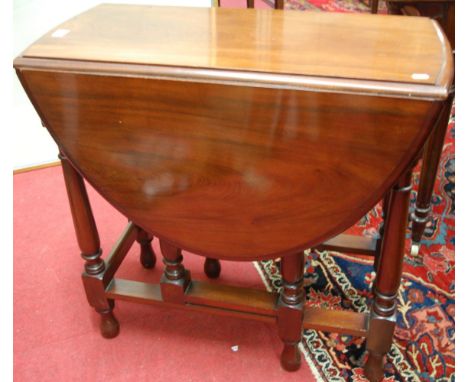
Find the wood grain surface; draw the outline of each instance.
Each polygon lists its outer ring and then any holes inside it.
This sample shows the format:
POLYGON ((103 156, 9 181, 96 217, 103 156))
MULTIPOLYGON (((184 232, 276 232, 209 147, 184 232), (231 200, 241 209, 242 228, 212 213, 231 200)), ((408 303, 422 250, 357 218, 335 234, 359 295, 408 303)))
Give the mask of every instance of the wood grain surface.
POLYGON ((334 236, 353 224, 378 201, 420 150, 430 128, 439 103, 402 99, 334 94, 124 77, 111 77, 80 74, 22 70, 22 80, 47 127, 67 157, 102 195, 136 224, 152 234, 185 249, 214 258, 253 260, 298 252, 334 236))
POLYGON ((158 65, 169 66, 286 74, 421 84, 443 85, 451 68, 443 65, 450 58, 450 47, 437 24, 426 18, 410 19, 400 16, 378 16, 366 14, 343 14, 250 9, 204 8, 186 8, 103 4, 74 18, 55 28, 22 53, 24 57, 158 65))

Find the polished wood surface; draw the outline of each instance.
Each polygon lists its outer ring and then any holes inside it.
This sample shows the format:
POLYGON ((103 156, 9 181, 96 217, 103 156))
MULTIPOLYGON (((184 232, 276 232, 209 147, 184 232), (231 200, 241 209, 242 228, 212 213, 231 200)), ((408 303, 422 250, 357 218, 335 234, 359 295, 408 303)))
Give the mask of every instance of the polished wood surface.
MULTIPOLYGON (((455 94, 455 84, 453 84, 453 91, 446 100, 443 108, 437 120, 430 138, 425 146, 424 152, 417 198, 415 207, 412 217, 412 239, 413 243, 411 252, 414 257, 418 255, 422 237, 426 227, 430 219, 432 195, 439 166, 439 162, 441 154, 445 141, 445 136, 451 113, 452 105, 455 94)), ((430 17, 436 20, 440 24, 447 36, 455 53, 455 0, 388 0, 387 4, 389 12, 395 14, 402 14, 407 16, 430 17)))
MULTIPOLYGON (((99 236, 87 193, 83 178, 70 163, 64 155, 60 152, 63 173, 77 240, 81 253, 81 257, 85 260, 84 271, 82 274, 82 279, 87 299, 89 303, 100 315, 101 320, 100 327, 102 336, 106 338, 112 338, 118 335, 119 331, 119 324, 113 314, 114 302, 112 299, 107 299, 105 295, 105 289, 106 285, 103 281, 105 277, 106 265, 101 257, 102 253, 99 236)), ((124 236, 127 236, 132 229, 131 225, 124 236)), ((116 256, 113 258, 117 259, 122 256, 116 256)), ((118 244, 116 248, 121 247, 118 244)))
POLYGON ((351 335, 361 337, 366 337, 368 328, 369 314, 365 313, 360 313, 352 311, 342 310, 334 310, 315 307, 307 307, 304 311, 304 329, 310 329, 328 332, 351 335))
POLYGON ((387 6, 389 14, 400 14, 408 16, 416 16, 429 17, 435 20, 440 24, 446 35, 451 45, 452 49, 455 49, 455 0, 386 0, 387 6))
POLYGON ((258 289, 246 288, 202 282, 192 282, 190 289, 186 296, 185 301, 190 304, 207 306, 235 310, 241 310, 252 313, 274 316, 276 315, 275 308, 278 295, 258 289))
POLYGON ((303 285, 305 260, 303 251, 294 255, 282 258, 280 267, 283 285, 277 304, 277 320, 279 335, 284 344, 281 356, 281 364, 284 369, 290 371, 296 371, 300 366, 301 362, 301 358, 298 346, 302 337, 304 313, 305 295, 305 291, 303 285))
POLYGON ((423 237, 424 231, 430 219, 432 197, 439 166, 440 159, 445 141, 446 132, 452 110, 452 106, 455 94, 453 93, 445 102, 444 106, 439 115, 433 131, 426 144, 423 156, 419 185, 415 209, 412 214, 412 240, 414 245, 419 245, 423 237))
POLYGON ((314 248, 321 251, 324 250, 342 252, 372 256, 375 256, 377 249, 377 240, 371 237, 359 236, 347 234, 341 234, 337 236, 322 243, 314 248))
POLYGON ((404 19, 367 16, 298 14, 247 10, 219 10, 106 5, 97 7, 59 27, 71 31, 61 38, 46 36, 31 47, 15 63, 21 80, 40 116, 59 145, 74 165, 105 198, 148 233, 162 238, 182 248, 213 258, 253 260, 296 253, 336 235, 356 221, 378 201, 420 149, 428 133, 431 117, 440 107, 437 101, 447 96, 445 81, 451 77, 452 62, 445 56, 446 42, 431 22, 422 19, 412 24, 404 41, 412 47, 395 50, 397 25, 404 19), (341 49, 343 42, 337 36, 347 27, 349 37, 362 29, 362 24, 377 32, 365 34, 373 41, 359 42, 361 55, 341 49), (395 81, 412 65, 433 78, 425 84, 373 81, 377 78, 395 81), (323 75, 319 68, 325 68, 333 79, 325 80, 310 75, 323 75), (266 17, 275 32, 262 32, 266 17), (240 25, 247 29, 231 34, 229 28, 240 25), (330 210, 323 208, 324 200, 335 200, 330 210), (347 68, 363 68, 361 78, 347 68), (302 60, 294 60, 299 43, 302 60), (168 30, 181 31, 161 38, 168 30), (304 36, 318 42, 305 44, 304 36), (259 37, 252 41, 239 35, 259 37), (262 31, 252 35, 248 28, 262 31), (193 38, 183 39, 188 30, 193 38), (118 21, 125 16, 125 27, 118 21), (340 59, 342 53, 352 61, 340 59), (210 21, 216 20, 214 31, 210 21))
POLYGON ((450 68, 444 68, 448 44, 436 24, 427 19, 409 19, 402 17, 377 17, 367 14, 358 15, 306 12, 293 12, 277 10, 208 8, 185 8, 103 4, 66 22, 53 30, 23 52, 23 57, 124 63, 242 71, 327 77, 437 85, 442 84, 450 68), (62 31, 70 31, 62 37, 54 37, 62 31))
POLYGON ((110 283, 125 257, 128 252, 133 244, 137 240, 139 233, 139 228, 130 222, 125 229, 111 250, 109 254, 106 258, 106 266, 104 272, 102 276, 102 281, 105 288, 110 283))
MULTIPOLYGON (((181 67, 146 65, 133 65, 114 63, 44 59, 17 57, 14 63, 16 68, 44 71, 76 73, 94 75, 100 75, 132 77, 141 77, 149 79, 162 79, 186 82, 194 82, 254 87, 347 94, 396 97, 400 98, 428 100, 445 100, 448 95, 449 84, 452 79, 453 70, 444 71, 439 85, 418 84, 402 82, 387 82, 371 80, 364 80, 271 73, 253 72, 234 70, 213 70, 181 67)), ((444 67, 453 68, 453 62, 451 58, 443 63, 444 67)))
POLYGON ((400 178, 391 191, 389 198, 389 203, 386 209, 385 228, 381 252, 377 266, 376 278, 373 284, 373 291, 374 297, 371 310, 366 346, 369 356, 365 366, 365 373, 370 382, 380 382, 383 376, 384 357, 390 350, 392 344, 397 315, 398 291, 400 286, 405 248, 405 238, 408 221, 408 211, 411 188, 412 172, 407 170, 400 178))
POLYGON ((164 240, 160 239, 160 247, 165 266, 165 270, 160 281, 162 298, 166 302, 176 304, 183 304, 185 300, 185 290, 189 287, 191 279, 189 270, 188 272, 182 263, 183 258, 181 249, 164 240))
POLYGON ((429 131, 431 117, 438 109, 438 103, 391 98, 319 93, 148 79, 23 70, 20 74, 49 130, 68 157, 100 193, 131 220, 150 233, 170 241, 179 247, 214 258, 253 260, 297 252, 318 244, 350 227, 377 202, 419 151, 429 131), (335 200, 327 208, 323 207, 327 200, 335 200))
MULTIPOLYGON (((184 309, 188 309, 211 313, 255 320, 272 324, 276 323, 278 295, 262 290, 222 285, 198 281, 192 281, 191 286, 186 292, 184 309)), ((304 329, 312 329, 344 334, 366 337, 369 317, 368 313, 360 313, 349 311, 342 311, 330 310, 314 307, 304 308, 304 329)), ((160 284, 150 284, 137 281, 115 278, 108 286, 106 290, 107 298, 151 305, 168 304, 163 301, 160 284)), ((180 305, 170 305, 174 308, 181 307, 180 305)))

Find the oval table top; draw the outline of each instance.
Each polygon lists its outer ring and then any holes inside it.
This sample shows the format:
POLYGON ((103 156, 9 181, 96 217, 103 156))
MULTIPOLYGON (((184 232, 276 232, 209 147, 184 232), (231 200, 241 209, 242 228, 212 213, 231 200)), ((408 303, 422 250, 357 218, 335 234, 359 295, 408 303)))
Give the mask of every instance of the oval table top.
POLYGON ((61 44, 48 35, 30 48, 15 63, 21 81, 41 118, 60 148, 78 170, 109 202, 135 223, 154 235, 195 253, 215 258, 242 260, 266 259, 296 253, 337 235, 353 224, 377 203, 415 159, 429 133, 448 87, 436 73, 451 77, 451 61, 445 61, 440 37, 430 21, 389 17, 321 16, 289 12, 228 11, 104 5, 62 25, 71 29, 61 44), (255 82, 262 70, 279 77, 293 72, 301 81, 311 76, 354 77, 348 88, 322 87, 295 88, 289 84, 278 86, 271 79, 255 82), (438 86, 442 91, 432 99, 429 91, 424 98, 385 90, 391 81, 412 86, 438 86), (363 47, 358 55, 346 49, 335 58, 329 52, 340 50, 341 43, 332 48, 327 45, 345 31, 354 37, 348 42, 363 47), (246 82, 219 81, 218 72, 228 70, 256 77, 246 82), (428 74, 431 84, 405 78, 417 63, 428 74), (117 29, 127 12, 128 23, 123 28, 133 28, 143 40, 126 37, 117 29), (321 40, 292 42, 287 39, 301 31, 321 40), (196 77, 187 64, 208 66, 212 72, 196 77), (398 32, 410 34, 401 44, 417 50, 401 52, 397 49, 398 32), (181 70, 178 77, 165 76, 158 64, 181 70), (376 92, 364 92, 366 80, 377 82, 376 92), (239 21, 245 21, 238 36, 232 34, 239 21), (187 30, 193 35, 191 39, 176 41, 187 30), (385 45, 373 50, 371 41, 385 45), (155 38, 156 49, 151 48, 151 33, 155 38), (142 19, 150 26, 138 29, 142 19), (429 47, 427 51, 417 44, 425 42, 429 47), (253 41, 242 37, 248 30, 253 41), (425 33, 413 35, 412 27, 425 33), (360 27, 361 23, 369 26, 370 32, 360 27), (249 53, 236 59, 237 52, 249 53), (102 23, 92 24, 97 17, 102 23))

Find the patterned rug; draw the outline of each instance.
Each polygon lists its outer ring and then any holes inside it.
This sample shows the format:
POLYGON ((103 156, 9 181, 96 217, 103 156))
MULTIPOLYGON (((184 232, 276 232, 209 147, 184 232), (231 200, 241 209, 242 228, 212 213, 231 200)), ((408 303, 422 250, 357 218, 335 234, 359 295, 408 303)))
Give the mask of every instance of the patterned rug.
MULTIPOLYGON (((402 284, 398 296, 399 304, 395 342, 387 359, 384 381, 407 381, 442 382, 455 380, 455 286, 454 282, 455 244, 455 110, 454 106, 447 133, 433 197, 433 216, 423 238, 422 245, 418 256, 410 256, 410 240, 407 240, 407 254, 405 258, 402 284)), ((315 252, 307 251, 305 279, 308 306, 318 305, 333 309, 348 309, 360 312, 367 311, 371 297, 369 292, 375 275, 371 259, 332 252, 315 252)), ((320 380, 337 382, 346 381, 358 382, 367 380, 363 375, 363 363, 365 359, 365 339, 336 334, 305 330, 301 350, 314 375, 320 380)), ((346 12, 369 11, 367 3, 355 0, 287 0, 287 8, 346 12)), ((378 205, 347 232, 358 235, 377 236, 382 206, 378 205)), ((281 287, 281 278, 276 265, 272 260, 255 264, 263 277, 268 289, 278 291, 281 287)), ((414 175, 414 187, 411 200, 414 205, 419 177, 420 164, 414 175)), ((411 237, 408 229, 407 238, 411 237)))
MULTIPOLYGON (((369 4, 369 0, 285 0, 285 9, 304 10, 336 12, 363 12, 367 13, 370 11, 369 4)), ((379 13, 386 13, 385 1, 381 0, 379 3, 379 13)), ((271 6, 272 6, 274 0, 262 0, 271 6)))

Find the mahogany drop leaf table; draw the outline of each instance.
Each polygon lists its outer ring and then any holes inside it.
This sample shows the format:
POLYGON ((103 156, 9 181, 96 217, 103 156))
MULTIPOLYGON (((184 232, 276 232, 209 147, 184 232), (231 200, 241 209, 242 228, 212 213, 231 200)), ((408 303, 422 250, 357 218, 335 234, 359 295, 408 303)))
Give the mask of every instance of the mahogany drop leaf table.
POLYGON ((100 5, 62 24, 33 44, 13 62, 20 80, 42 121, 58 145, 76 234, 86 267, 82 276, 88 301, 102 317, 101 335, 111 338, 119 333, 119 325, 113 314, 114 300, 167 305, 276 323, 285 346, 280 361, 285 370, 296 370, 300 365, 299 341, 304 327, 368 337, 366 374, 373 382, 381 379, 383 358, 391 346, 396 314, 396 294, 400 283, 412 167, 448 97, 454 70, 450 46, 438 24, 426 18, 293 12, 270 10, 209 9, 123 5, 100 5), (304 308, 304 249, 330 248, 375 256, 376 276, 370 313, 304 308), (182 261, 182 249, 206 257, 205 272, 215 279, 221 270, 219 260, 247 261, 280 258, 283 288, 280 294, 192 280, 182 261), (83 178, 130 220, 127 227, 106 259, 101 258, 102 250, 83 178), (156 266, 151 240, 158 236, 166 269, 159 284, 147 284, 113 277, 135 240, 141 245, 141 262, 146 269, 156 266), (385 199, 383 237, 377 241, 339 235, 381 200, 385 199))

